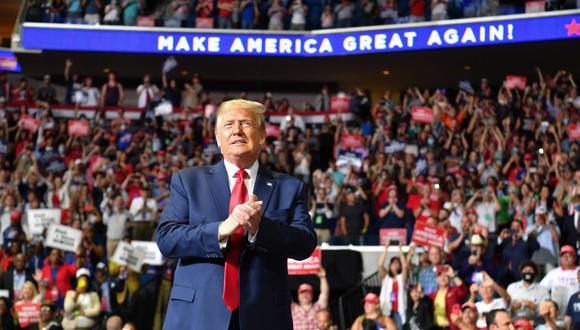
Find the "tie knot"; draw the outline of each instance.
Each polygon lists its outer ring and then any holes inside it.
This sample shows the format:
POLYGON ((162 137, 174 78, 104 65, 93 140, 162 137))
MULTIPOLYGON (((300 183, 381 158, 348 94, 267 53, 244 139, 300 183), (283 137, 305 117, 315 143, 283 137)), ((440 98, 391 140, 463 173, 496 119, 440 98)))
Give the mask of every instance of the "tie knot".
POLYGON ((248 173, 244 170, 246 169, 240 169, 238 170, 240 171, 236 172, 235 177, 238 179, 245 179, 249 177, 248 173))

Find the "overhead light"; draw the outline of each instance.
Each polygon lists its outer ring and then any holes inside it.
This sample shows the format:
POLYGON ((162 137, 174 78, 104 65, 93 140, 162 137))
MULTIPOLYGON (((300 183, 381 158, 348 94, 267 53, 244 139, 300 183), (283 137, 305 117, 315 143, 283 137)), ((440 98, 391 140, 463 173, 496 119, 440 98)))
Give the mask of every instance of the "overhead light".
POLYGON ((189 72, 184 70, 184 71, 181 72, 181 75, 185 76, 189 74, 189 72))
POLYGON ((383 75, 388 76, 386 75, 390 75, 390 71, 388 70, 384 70, 382 71, 383 75))
POLYGON ((470 71, 471 70, 471 66, 469 65, 465 65, 464 68, 466 71, 470 71))

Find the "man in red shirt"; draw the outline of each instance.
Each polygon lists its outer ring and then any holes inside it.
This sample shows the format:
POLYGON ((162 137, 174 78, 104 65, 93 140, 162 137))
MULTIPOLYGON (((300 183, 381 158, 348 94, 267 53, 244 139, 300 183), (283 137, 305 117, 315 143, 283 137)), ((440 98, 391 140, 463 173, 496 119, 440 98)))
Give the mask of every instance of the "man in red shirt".
POLYGON ((232 19, 232 15, 234 4, 234 0, 218 0, 217 4, 219 12, 218 13, 218 29, 232 29, 233 27, 232 19))

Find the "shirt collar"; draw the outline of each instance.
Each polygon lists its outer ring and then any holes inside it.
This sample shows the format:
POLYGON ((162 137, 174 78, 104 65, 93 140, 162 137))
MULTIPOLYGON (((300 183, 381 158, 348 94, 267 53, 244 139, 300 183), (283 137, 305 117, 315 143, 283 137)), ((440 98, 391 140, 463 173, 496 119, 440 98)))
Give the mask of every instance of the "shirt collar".
MULTIPOLYGON (((238 169, 240 168, 224 159, 224 163, 228 176, 228 178, 235 178, 235 174, 240 170, 238 169)), ((250 179, 254 180, 257 176, 257 174, 259 166, 258 160, 256 160, 249 168, 245 169, 246 173, 247 173, 250 179)))

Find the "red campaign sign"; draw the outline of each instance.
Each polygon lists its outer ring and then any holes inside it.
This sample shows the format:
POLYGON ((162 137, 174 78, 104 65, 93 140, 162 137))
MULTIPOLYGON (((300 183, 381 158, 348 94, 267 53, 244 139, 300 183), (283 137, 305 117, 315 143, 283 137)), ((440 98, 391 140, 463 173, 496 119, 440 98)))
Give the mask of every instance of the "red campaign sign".
POLYGON ((88 121, 84 120, 72 120, 68 122, 68 134, 72 136, 85 136, 89 134, 89 125, 88 121))
POLYGON ((397 241, 401 243, 402 245, 406 245, 408 243, 406 242, 407 230, 405 229, 380 229, 380 243, 381 245, 385 245, 390 239, 391 243, 393 241, 397 241))
POLYGON ((445 239, 447 235, 447 230, 439 227, 427 224, 423 222, 417 222, 413 233, 412 240, 416 244, 421 246, 428 247, 432 245, 437 247, 443 248, 445 243, 445 239))
POLYGON ((516 89, 524 90, 526 85, 527 79, 525 76, 519 76, 507 75, 505 83, 505 87, 508 89, 513 89, 518 88, 516 89))
POLYGON ((427 107, 413 107, 411 112, 412 118, 412 120, 417 121, 415 122, 425 123, 429 124, 433 122, 434 118, 433 110, 431 108, 427 107))
POLYGON ((38 323, 40 319, 40 310, 41 304, 33 302, 17 302, 14 306, 18 319, 19 325, 23 328, 33 323, 38 323))
POLYGON ((266 129, 265 127, 266 132, 266 136, 271 136, 277 138, 279 138, 281 133, 280 130, 280 126, 275 125, 271 124, 266 124, 266 129))
POLYGON ((364 146, 364 141, 362 136, 360 135, 356 135, 352 133, 346 133, 342 135, 340 144, 342 149, 354 149, 363 148, 364 146))
POLYGON ((567 128, 568 130, 568 136, 571 141, 574 141, 580 139, 580 124, 569 124, 567 128))
POLYGON ((35 119, 29 115, 25 114, 23 114, 20 119, 18 125, 23 128, 30 131, 35 132, 37 131, 40 125, 40 121, 36 119, 35 119))
POLYGON ((331 111, 348 111, 349 109, 350 97, 347 96, 343 97, 334 96, 332 97, 331 98, 330 105, 331 111))
POLYGON ((16 70, 17 66, 18 63, 16 58, 12 58, 0 57, 0 68, 10 70, 16 70))
POLYGON ((321 251, 318 246, 313 252, 311 256, 305 260, 299 261, 289 258, 288 259, 288 275, 308 275, 315 274, 319 273, 321 266, 321 251))

